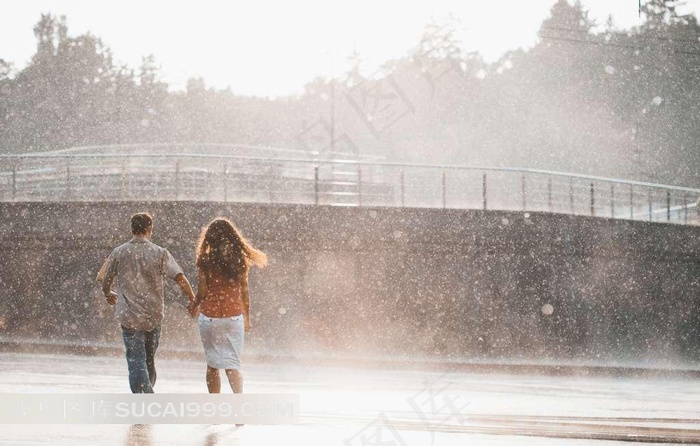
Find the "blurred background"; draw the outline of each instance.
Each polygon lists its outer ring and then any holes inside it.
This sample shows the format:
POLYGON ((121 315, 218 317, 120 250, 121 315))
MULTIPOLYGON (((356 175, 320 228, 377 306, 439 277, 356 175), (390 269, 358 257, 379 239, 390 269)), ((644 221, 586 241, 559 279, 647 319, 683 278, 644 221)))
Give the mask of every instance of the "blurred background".
POLYGON ((81 1, 23 3, 7 7, 0 20, 0 149, 4 154, 49 151, 79 146, 139 143, 236 143, 313 153, 313 157, 539 168, 693 187, 700 186, 697 170, 700 84, 700 28, 694 13, 698 3, 663 0, 602 2, 596 1, 543 0, 530 2, 506 2, 497 8, 482 2, 432 2, 430 6, 384 2, 376 7, 362 1, 341 7, 314 2, 224 6, 206 1, 196 8, 155 2, 97 6, 81 1))

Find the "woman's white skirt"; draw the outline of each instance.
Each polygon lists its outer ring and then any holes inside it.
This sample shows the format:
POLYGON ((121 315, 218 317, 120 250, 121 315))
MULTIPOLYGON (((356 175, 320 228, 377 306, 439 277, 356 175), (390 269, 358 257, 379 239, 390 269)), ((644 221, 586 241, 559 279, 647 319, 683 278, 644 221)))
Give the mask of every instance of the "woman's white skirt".
POLYGON ((207 363, 210 367, 218 369, 240 369, 244 337, 244 316, 242 315, 224 318, 214 318, 206 316, 200 313, 198 322, 200 334, 205 353, 207 363))

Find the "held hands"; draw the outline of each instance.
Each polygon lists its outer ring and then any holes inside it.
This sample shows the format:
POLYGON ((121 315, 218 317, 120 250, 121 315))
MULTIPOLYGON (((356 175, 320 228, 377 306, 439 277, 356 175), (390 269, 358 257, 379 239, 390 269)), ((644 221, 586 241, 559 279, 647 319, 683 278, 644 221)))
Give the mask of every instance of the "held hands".
POLYGON ((199 304, 194 301, 190 301, 187 307, 191 317, 196 317, 199 313, 199 304))
POLYGON ((106 296, 105 297, 109 305, 116 305, 117 300, 118 296, 114 291, 110 291, 110 294, 106 296))

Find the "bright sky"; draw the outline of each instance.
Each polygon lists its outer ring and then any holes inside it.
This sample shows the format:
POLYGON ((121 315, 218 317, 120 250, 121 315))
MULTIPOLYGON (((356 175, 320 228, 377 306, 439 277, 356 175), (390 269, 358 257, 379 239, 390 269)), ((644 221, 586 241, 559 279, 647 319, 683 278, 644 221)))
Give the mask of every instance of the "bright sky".
MULTIPOLYGON (((159 0, 122 0, 118 1, 72 0, 8 0, 0 3, 0 58, 13 62, 16 68, 23 68, 35 50, 33 27, 43 11, 67 16, 70 35, 77 35, 88 31, 98 36, 112 49, 117 60, 135 68, 139 66, 142 56, 153 54, 162 68, 163 78, 173 88, 182 89, 189 77, 203 77, 207 86, 222 88, 230 86, 235 93, 248 95, 277 96, 301 92, 304 85, 318 75, 329 75, 332 67, 336 75, 347 69, 347 57, 355 47, 364 59, 363 71, 371 75, 383 61, 405 55, 416 45, 424 27, 431 17, 442 20, 452 13, 461 23, 463 48, 477 50, 488 60, 494 60, 507 50, 534 45, 537 40, 536 31, 556 0, 420 0, 413 2, 397 0, 254 0, 178 2, 159 0)), ((638 0, 581 0, 596 22, 603 24, 610 13, 618 29, 639 25, 638 0)), ((684 12, 700 12, 700 0, 686 0, 684 12)))

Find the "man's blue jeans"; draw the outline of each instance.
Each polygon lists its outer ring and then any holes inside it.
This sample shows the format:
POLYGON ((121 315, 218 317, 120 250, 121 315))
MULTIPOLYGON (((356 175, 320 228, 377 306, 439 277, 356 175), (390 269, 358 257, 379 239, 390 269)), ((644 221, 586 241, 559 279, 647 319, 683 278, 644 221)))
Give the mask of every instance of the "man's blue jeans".
POLYGON ((122 326, 122 332, 125 346, 129 377, 129 382, 132 393, 153 393, 153 387, 156 381, 156 372, 154 358, 159 342, 161 328, 160 323, 154 330, 150 331, 137 330, 128 328, 122 326))

